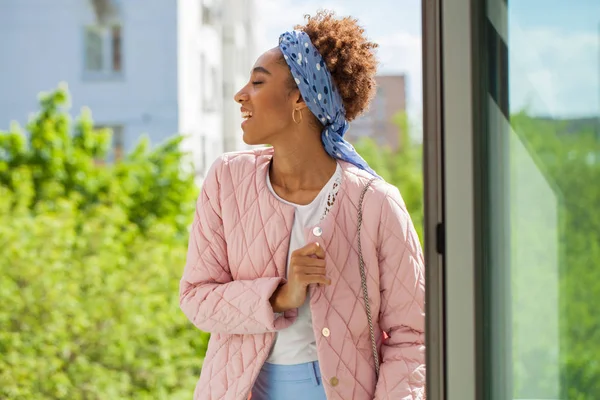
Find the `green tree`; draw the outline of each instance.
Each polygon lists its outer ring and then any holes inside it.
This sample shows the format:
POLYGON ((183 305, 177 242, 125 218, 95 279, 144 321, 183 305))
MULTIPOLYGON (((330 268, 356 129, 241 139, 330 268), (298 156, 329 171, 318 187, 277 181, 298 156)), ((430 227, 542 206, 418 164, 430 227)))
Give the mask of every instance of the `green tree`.
POLYGON ((193 328, 178 307, 178 286, 186 255, 187 238, 197 194, 191 170, 183 164, 184 155, 179 149, 180 138, 175 138, 152 150, 145 140, 120 164, 104 165, 98 161, 104 157, 110 143, 110 132, 95 130, 88 111, 79 117, 71 135, 71 118, 62 108, 69 102, 64 88, 42 97, 40 113, 28 124, 28 136, 15 124, 10 131, 0 133, 0 296, 0 398, 20 400, 53 399, 188 399, 197 379, 209 336, 193 328))
POLYGON ((90 111, 85 108, 72 129, 71 117, 66 110, 70 99, 64 86, 51 93, 41 95, 41 110, 27 125, 27 136, 18 125, 14 124, 9 132, 0 132, 0 184, 18 195, 14 197, 14 207, 28 207, 33 210, 42 201, 55 201, 62 198, 70 198, 82 210, 99 203, 116 205, 125 209, 129 219, 145 231, 158 220, 176 224, 177 234, 185 236, 189 219, 193 212, 195 201, 188 201, 198 196, 190 166, 183 165, 184 155, 179 148, 184 136, 177 135, 151 150, 148 139, 143 138, 132 152, 121 162, 111 165, 100 163, 107 155, 111 142, 111 133, 108 129, 98 130, 94 129, 90 111))
POLYGON ((379 146, 373 139, 366 137, 362 138, 355 144, 355 148, 376 172, 389 183, 397 187, 400 191, 420 239, 423 244, 424 215, 423 204, 423 180, 422 147, 411 135, 411 129, 407 115, 403 112, 399 112, 393 118, 393 122, 398 128, 398 133, 400 137, 400 147, 396 151, 387 146, 379 146))
MULTIPOLYGON (((597 305, 600 301, 600 270, 597 265, 600 255, 600 162, 600 142, 593 122, 585 124, 578 121, 541 119, 532 117, 524 112, 511 116, 511 125, 558 194, 559 202, 559 230, 560 260, 559 283, 560 350, 561 398, 576 399, 600 398, 600 364, 597 359, 600 352, 600 314, 597 310, 597 305)), ((532 387, 532 382, 522 380, 515 386, 515 397, 526 398, 535 394, 527 391, 532 387)))

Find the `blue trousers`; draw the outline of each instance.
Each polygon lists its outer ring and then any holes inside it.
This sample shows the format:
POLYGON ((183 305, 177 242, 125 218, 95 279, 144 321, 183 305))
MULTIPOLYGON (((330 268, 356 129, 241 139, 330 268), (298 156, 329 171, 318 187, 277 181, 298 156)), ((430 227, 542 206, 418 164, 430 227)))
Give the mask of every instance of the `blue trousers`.
POLYGON ((265 363, 261 370, 252 390, 252 400, 327 400, 322 382, 318 362, 311 362, 309 363, 290 365, 278 365, 265 363))

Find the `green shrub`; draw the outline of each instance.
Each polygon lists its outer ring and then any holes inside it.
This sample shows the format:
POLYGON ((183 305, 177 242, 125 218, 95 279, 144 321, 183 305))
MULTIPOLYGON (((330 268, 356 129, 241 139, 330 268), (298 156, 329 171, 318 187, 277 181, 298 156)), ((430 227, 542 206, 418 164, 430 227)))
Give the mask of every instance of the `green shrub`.
POLYGON ((363 138, 356 143, 355 148, 374 170, 388 182, 399 189, 423 246, 424 235, 423 180, 422 145, 411 137, 409 124, 406 114, 402 112, 395 115, 393 119, 394 124, 399 128, 400 142, 400 148, 395 150, 385 146, 380 146, 373 140, 367 137, 363 138))
POLYGON ((208 336, 192 327, 178 307, 178 286, 186 255, 188 227, 191 221, 197 193, 191 173, 182 168, 183 154, 178 150, 179 137, 152 151, 144 141, 124 162, 113 165, 97 163, 106 153, 110 137, 108 132, 95 132, 89 115, 83 115, 74 134, 70 136, 70 118, 58 107, 67 103, 66 91, 60 90, 42 99, 42 111, 29 125, 29 136, 22 134, 16 126, 8 133, 0 134, 0 399, 189 399, 199 374, 208 336))
POLYGON ((74 124, 66 110, 69 103, 69 97, 65 87, 53 92, 41 95, 41 110, 27 125, 28 135, 16 124, 12 126, 10 132, 0 132, 0 186, 6 187, 16 194, 13 206, 23 206, 34 209, 39 202, 70 198, 82 210, 97 204, 115 205, 124 210, 128 219, 140 227, 143 231, 159 221, 175 226, 179 236, 186 237, 189 223, 194 211, 195 201, 198 191, 195 185, 191 166, 184 164, 185 155, 179 148, 184 136, 176 135, 153 149, 146 138, 142 138, 136 147, 124 160, 113 165, 103 163, 111 144, 111 133, 108 129, 95 130, 90 111, 85 108, 74 124))

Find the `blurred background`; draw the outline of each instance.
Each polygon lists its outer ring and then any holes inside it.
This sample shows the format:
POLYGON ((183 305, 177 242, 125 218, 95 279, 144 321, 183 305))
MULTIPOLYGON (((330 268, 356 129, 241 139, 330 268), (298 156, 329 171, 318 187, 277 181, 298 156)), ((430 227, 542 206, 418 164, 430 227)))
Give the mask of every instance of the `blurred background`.
MULTIPOLYGON (((279 35, 321 8, 356 17, 379 47, 378 91, 369 111, 351 125, 347 138, 381 176, 400 189, 423 242, 423 86, 421 0, 329 0, 325 2, 278 0, 0 0, 0 221, 0 399, 190 399, 201 368, 208 335, 195 329, 178 309, 178 286, 185 261, 189 225, 206 170, 222 152, 242 150, 241 115, 232 95, 246 83, 255 60, 263 52, 277 45, 279 35)), ((490 399, 600 399, 600 207, 600 4, 595 0, 560 2, 487 0, 483 26, 486 42, 480 58, 489 78, 484 101, 486 128, 473 134, 486 143, 476 167, 483 175, 488 224, 483 239, 489 255, 483 268, 486 345, 490 399)))

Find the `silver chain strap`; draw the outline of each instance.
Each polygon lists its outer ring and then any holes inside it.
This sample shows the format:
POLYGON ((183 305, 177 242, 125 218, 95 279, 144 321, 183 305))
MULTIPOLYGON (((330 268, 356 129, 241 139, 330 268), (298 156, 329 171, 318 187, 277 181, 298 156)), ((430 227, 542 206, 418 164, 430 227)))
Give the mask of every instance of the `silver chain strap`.
POLYGON ((361 238, 360 234, 361 230, 363 216, 362 211, 362 206, 364 197, 368 189, 376 178, 372 178, 363 189, 360 198, 358 208, 358 226, 357 230, 358 238, 358 249, 360 270, 363 294, 369 327, 376 374, 378 378, 379 374, 380 365, 379 361, 379 356, 376 343, 374 331, 369 300, 366 276, 364 262, 361 245, 361 238))

